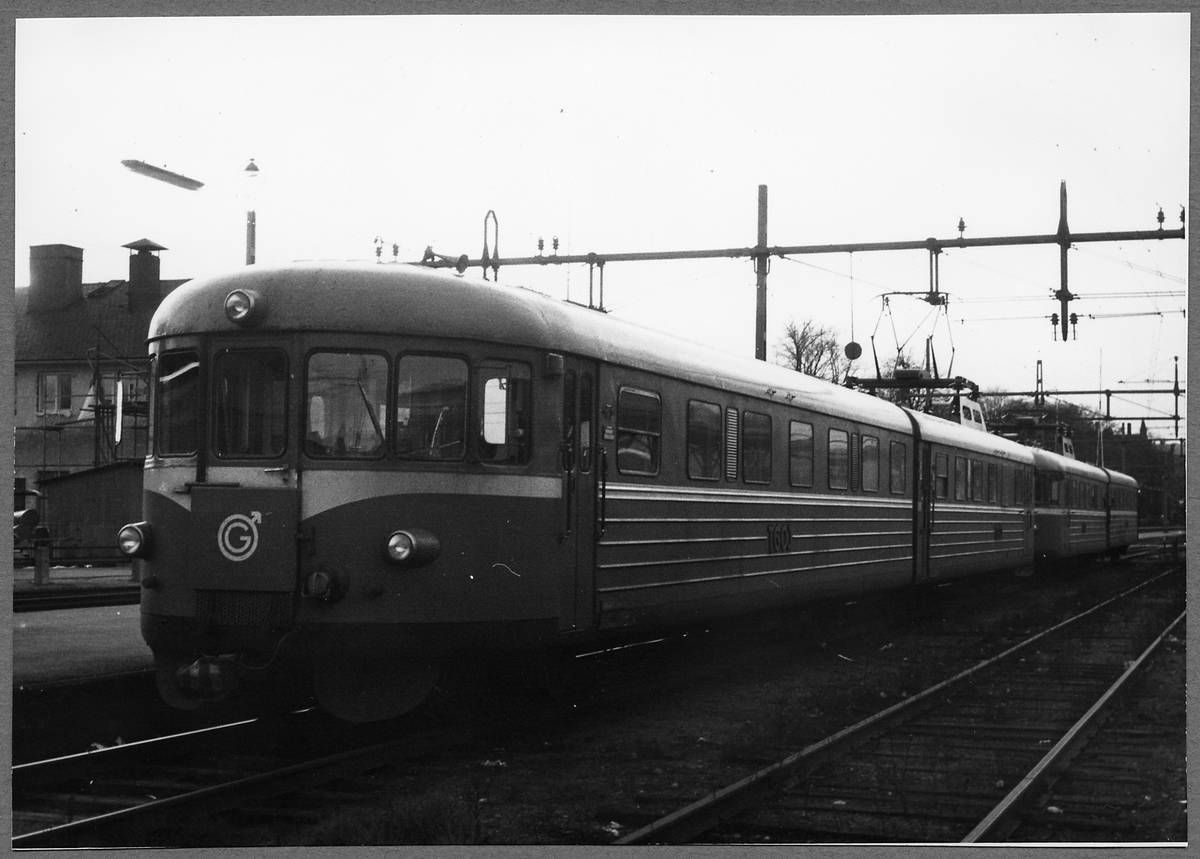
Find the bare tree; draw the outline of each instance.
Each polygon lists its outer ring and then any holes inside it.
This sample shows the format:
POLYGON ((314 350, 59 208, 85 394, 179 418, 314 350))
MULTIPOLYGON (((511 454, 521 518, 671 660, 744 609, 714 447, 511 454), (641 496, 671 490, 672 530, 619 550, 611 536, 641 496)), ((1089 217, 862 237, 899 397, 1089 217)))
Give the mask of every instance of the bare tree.
POLYGON ((843 352, 836 333, 831 329, 818 325, 810 320, 799 326, 793 320, 788 323, 783 337, 776 348, 776 362, 791 369, 839 384, 848 372, 852 363, 843 352))

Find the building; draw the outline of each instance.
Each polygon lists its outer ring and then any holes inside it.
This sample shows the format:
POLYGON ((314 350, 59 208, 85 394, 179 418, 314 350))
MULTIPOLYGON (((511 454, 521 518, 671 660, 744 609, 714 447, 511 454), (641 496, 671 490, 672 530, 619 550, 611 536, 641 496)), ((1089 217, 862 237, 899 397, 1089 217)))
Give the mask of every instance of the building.
POLYGON ((148 363, 146 341, 150 319, 164 296, 187 280, 162 281, 158 253, 167 249, 145 238, 124 246, 130 250, 129 280, 83 283, 83 249, 63 244, 35 246, 30 249, 30 287, 16 290, 14 309, 15 356, 15 507, 25 507, 26 490, 44 491, 47 482, 66 475, 145 459, 148 440, 148 363))

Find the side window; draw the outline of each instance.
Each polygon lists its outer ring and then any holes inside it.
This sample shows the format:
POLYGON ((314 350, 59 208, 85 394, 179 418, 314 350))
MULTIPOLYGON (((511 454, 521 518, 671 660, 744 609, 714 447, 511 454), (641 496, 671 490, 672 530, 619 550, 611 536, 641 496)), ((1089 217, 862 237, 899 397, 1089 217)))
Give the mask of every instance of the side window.
POLYGON ((158 453, 165 456, 195 454, 198 442, 200 390, 199 385, 199 358, 195 351, 165 353, 158 358, 155 385, 156 425, 155 430, 158 453))
POLYGON ((307 412, 305 427, 305 452, 310 456, 324 458, 376 458, 384 453, 387 399, 388 363, 384 356, 371 353, 337 352, 316 352, 309 357, 306 379, 307 412))
POLYGON ((528 365, 518 362, 487 360, 480 364, 476 385, 477 442, 480 460, 484 462, 520 464, 529 462, 531 447, 531 374, 528 365))
POLYGON ((772 469, 772 423, 769 415, 747 411, 743 415, 742 436, 742 473, 744 482, 765 484, 770 482, 772 469))
POLYGON ((971 487, 971 496, 972 500, 979 501, 983 501, 983 483, 984 473, 982 461, 977 460, 970 460, 971 487))
POLYGON ((961 457, 955 457, 955 500, 967 500, 969 487, 968 482, 968 471, 967 460, 961 457))
POLYGON ((801 487, 812 487, 814 480, 814 433, 812 424, 798 421, 791 421, 789 427, 789 480, 792 486, 801 487))
POLYGON ((949 497, 949 462, 948 455, 944 454, 936 454, 934 463, 935 475, 935 493, 937 498, 944 499, 949 497))
POLYGON ((906 480, 907 453, 905 444, 893 441, 890 445, 889 455, 890 465, 890 493, 904 495, 907 491, 906 480))
POLYGON ((830 429, 828 433, 828 483, 830 489, 847 489, 849 485, 849 434, 843 430, 830 429))
POLYGON ((287 398, 288 368, 287 355, 277 350, 223 352, 217 355, 213 367, 213 451, 219 457, 279 457, 285 452, 287 433, 287 398))
POLYGON ((623 387, 618 396, 617 435, 617 464, 619 472, 627 474, 656 475, 659 469, 661 438, 661 400, 658 394, 623 387))
POLYGON ((719 405, 698 401, 689 401, 687 423, 687 473, 690 478, 706 480, 719 480, 721 475, 722 459, 722 430, 721 409, 719 405))
POLYGON ((862 491, 879 492, 879 438, 864 435, 861 440, 862 450, 862 467, 861 485, 862 491))
POLYGON ((401 458, 411 460, 461 460, 465 454, 465 425, 467 410, 468 367, 465 361, 454 357, 423 355, 402 355, 397 363, 394 452, 401 458))
POLYGON ((999 494, 1000 484, 998 470, 998 465, 994 463, 987 463, 987 489, 986 494, 988 503, 997 503, 999 494))

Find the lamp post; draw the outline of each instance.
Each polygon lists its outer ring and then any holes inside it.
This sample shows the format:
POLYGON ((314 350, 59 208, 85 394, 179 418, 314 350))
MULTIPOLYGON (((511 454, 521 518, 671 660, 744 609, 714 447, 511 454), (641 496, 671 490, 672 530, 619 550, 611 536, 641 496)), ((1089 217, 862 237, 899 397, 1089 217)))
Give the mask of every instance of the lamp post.
MULTIPOLYGON (((256 246, 256 218, 254 196, 251 189, 246 219, 246 266, 255 264, 256 246)), ((244 169, 244 174, 248 181, 257 178, 259 170, 252 157, 244 169)), ((252 189, 256 186, 250 185, 252 189)))

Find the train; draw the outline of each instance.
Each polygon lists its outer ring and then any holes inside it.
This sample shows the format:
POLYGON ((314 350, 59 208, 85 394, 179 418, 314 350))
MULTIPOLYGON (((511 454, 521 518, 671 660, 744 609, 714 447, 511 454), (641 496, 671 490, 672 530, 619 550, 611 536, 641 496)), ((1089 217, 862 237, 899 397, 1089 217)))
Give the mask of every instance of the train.
POLYGON ((141 564, 141 633, 153 654, 158 692, 173 707, 196 710, 240 691, 268 700, 301 687, 332 715, 354 723, 393 718, 426 700, 447 663, 502 654, 571 653, 640 635, 841 596, 936 583, 994 570, 1030 574, 1038 558, 1121 551, 1136 539, 1136 484, 1124 477, 790 370, 690 343, 530 290, 409 264, 301 263, 253 267, 188 283, 166 297, 150 323, 151 443, 144 470, 143 519, 119 530, 119 549, 141 564))

